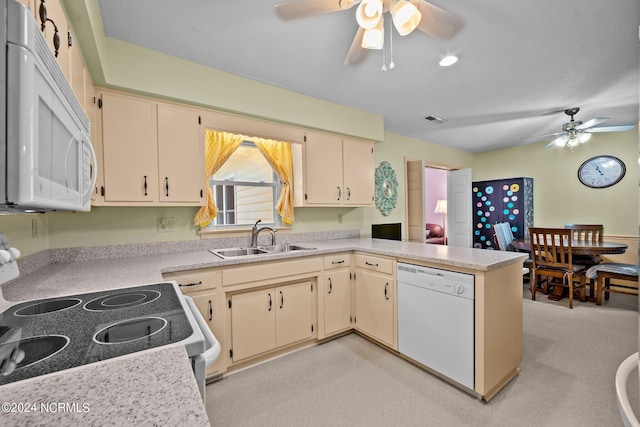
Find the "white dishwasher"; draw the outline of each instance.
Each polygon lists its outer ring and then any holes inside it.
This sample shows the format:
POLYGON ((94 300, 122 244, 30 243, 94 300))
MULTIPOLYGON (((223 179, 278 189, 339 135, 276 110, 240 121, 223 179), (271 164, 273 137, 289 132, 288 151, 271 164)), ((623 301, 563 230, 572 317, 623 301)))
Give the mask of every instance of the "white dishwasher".
POLYGON ((398 340, 399 352, 470 389, 474 390, 474 275, 460 273, 403 263, 397 263, 398 319, 398 340))

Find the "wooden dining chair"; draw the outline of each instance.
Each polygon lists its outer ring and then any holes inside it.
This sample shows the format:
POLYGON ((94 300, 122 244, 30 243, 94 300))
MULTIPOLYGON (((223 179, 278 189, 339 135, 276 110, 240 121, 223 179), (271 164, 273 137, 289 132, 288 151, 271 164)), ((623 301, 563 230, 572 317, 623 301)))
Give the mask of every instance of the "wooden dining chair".
POLYGON ((583 303, 586 299, 585 290, 586 286, 585 265, 573 265, 572 243, 572 233, 571 229, 529 227, 530 237, 531 253, 533 264, 533 280, 531 284, 531 296, 534 301, 539 284, 541 286, 543 276, 548 279, 544 284, 545 290, 549 286, 568 288, 569 308, 573 309, 573 298, 575 289, 580 292, 580 299, 583 303), (579 280, 578 284, 574 285, 575 280, 579 280))
POLYGON ((572 230, 572 236, 573 240, 599 242, 603 242, 604 226, 601 224, 565 224, 565 228, 572 230))
MULTIPOLYGON (((565 224, 565 228, 572 230, 572 238, 577 241, 596 242, 603 242, 604 226, 601 224, 565 224)), ((575 254, 573 260, 574 264, 579 265, 583 265, 588 268, 601 263, 603 259, 598 255, 575 254)), ((590 289, 589 295, 592 299, 595 297, 594 293, 595 283, 595 279, 589 279, 590 289)))

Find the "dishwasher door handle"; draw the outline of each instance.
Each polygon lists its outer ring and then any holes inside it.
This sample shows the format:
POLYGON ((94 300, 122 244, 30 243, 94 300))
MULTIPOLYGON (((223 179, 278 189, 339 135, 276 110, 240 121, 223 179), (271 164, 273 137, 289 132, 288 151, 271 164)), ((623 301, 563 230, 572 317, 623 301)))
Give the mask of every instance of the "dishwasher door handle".
POLYGON ((441 278, 439 279, 444 279, 445 275, 443 273, 435 272, 420 270, 416 270, 417 274, 428 275, 426 276, 441 278))

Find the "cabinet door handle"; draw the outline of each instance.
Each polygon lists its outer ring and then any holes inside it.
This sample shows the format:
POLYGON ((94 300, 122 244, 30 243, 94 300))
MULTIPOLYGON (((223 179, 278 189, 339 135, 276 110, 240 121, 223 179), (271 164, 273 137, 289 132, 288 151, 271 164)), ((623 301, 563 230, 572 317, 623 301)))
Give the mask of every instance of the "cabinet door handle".
POLYGON ((149 195, 147 193, 147 176, 144 176, 144 181, 143 185, 144 189, 144 196, 145 196, 149 195))
POLYGON ((332 265, 341 264, 342 264, 346 261, 342 260, 339 260, 341 261, 332 261, 332 265))
POLYGON ((371 263, 367 261, 365 261, 365 264, 369 266, 379 267, 378 266, 380 265, 376 263, 371 263))
POLYGON ((269 300, 268 311, 271 311, 272 309, 272 297, 270 292, 268 295, 269 300))
POLYGON ((183 284, 178 284, 179 287, 186 287, 197 286, 202 284, 202 281, 198 281, 198 282, 183 284))
POLYGON ((389 300, 388 293, 388 287, 389 283, 386 283, 384 289, 384 296, 386 300, 389 300))
POLYGON ((350 188, 348 187, 346 187, 347 193, 347 200, 350 200, 350 188))
POLYGON ((280 305, 280 309, 282 309, 284 304, 284 296, 282 291, 280 291, 281 301, 280 305))
POLYGON ((169 186, 168 177, 165 177, 165 183, 166 197, 169 197, 169 186))
POLYGON ((329 294, 332 293, 332 282, 331 278, 328 278, 329 286, 328 294, 329 292, 329 294))
POLYGON ((208 301, 209 305, 209 321, 213 320, 212 319, 213 311, 212 305, 212 301, 210 300, 208 301))
POLYGON ((341 200, 341 188, 339 187, 337 187, 338 192, 338 196, 337 200, 341 200))
POLYGON ((48 17, 46 6, 43 0, 41 0, 39 8, 39 14, 41 22, 41 31, 44 32, 47 22, 51 22, 54 27, 54 31, 53 42, 55 51, 54 55, 57 59, 60 45, 60 39, 58 29, 54 21, 49 18, 48 17))

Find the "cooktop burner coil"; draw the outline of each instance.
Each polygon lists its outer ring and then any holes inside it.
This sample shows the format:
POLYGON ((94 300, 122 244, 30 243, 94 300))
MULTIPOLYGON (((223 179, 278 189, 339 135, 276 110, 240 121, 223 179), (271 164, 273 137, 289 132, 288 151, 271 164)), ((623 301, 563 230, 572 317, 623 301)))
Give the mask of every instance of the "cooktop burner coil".
POLYGON ((151 302, 159 298, 161 294, 159 291, 151 290, 135 290, 137 291, 122 292, 103 296, 88 302, 84 307, 85 309, 93 311, 103 311, 134 307, 151 302))

